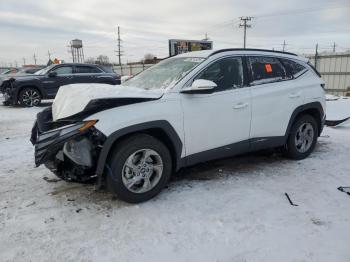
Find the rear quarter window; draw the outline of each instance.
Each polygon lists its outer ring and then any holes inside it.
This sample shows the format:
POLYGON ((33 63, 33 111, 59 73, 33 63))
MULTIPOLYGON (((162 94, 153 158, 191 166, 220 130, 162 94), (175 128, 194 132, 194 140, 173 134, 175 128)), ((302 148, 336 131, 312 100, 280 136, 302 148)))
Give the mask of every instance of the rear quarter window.
POLYGON ((293 61, 289 59, 286 59, 282 58, 280 59, 286 70, 287 76, 295 78, 296 77, 297 77, 306 71, 306 70, 305 66, 302 65, 297 62, 293 61))

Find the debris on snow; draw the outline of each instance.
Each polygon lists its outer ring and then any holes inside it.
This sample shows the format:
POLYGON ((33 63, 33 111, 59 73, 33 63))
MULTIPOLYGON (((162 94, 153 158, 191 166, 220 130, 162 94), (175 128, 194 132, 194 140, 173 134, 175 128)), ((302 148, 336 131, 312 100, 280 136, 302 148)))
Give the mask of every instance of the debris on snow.
POLYGON ((350 195, 350 187, 338 187, 338 190, 347 194, 350 195))
POLYGON ((294 206, 298 206, 298 205, 293 203, 288 194, 289 193, 285 193, 285 195, 287 198, 290 204, 290 205, 294 206))

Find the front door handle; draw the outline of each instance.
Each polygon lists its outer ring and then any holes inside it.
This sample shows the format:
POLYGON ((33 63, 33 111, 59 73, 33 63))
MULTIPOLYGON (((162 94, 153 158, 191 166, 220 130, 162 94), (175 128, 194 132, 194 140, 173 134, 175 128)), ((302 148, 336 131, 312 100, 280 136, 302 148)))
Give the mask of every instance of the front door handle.
POLYGON ((247 107, 248 107, 248 103, 239 103, 237 104, 232 108, 237 109, 241 109, 247 107))
POLYGON ((300 92, 295 92, 297 93, 293 93, 289 94, 289 98, 299 98, 301 96, 300 92))

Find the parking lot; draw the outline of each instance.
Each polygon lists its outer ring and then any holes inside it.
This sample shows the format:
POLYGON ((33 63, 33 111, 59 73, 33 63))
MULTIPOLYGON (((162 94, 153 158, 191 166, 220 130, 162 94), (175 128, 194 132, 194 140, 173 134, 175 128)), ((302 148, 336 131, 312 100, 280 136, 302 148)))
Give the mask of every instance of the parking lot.
POLYGON ((34 108, 17 108, 0 106, 0 233, 0 261, 286 261, 349 261, 350 222, 349 211, 350 196, 336 189, 340 186, 350 186, 349 172, 350 126, 331 128, 326 127, 313 154, 307 159, 300 161, 288 161, 277 154, 260 153, 248 155, 202 164, 181 171, 159 196, 143 204, 132 205, 120 201, 107 192, 95 191, 93 186, 70 183, 60 181, 44 167, 34 168, 32 146, 29 141, 29 135, 36 114, 45 106, 34 108), (296 207, 290 204, 284 193, 289 195, 296 207))

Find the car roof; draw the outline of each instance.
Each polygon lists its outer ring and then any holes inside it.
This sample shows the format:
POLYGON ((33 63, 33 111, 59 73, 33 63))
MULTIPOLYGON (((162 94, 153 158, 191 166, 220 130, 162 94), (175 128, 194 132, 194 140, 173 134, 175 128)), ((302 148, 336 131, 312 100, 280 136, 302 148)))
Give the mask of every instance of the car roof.
POLYGON ((60 64, 51 64, 54 65, 63 65, 78 66, 95 66, 100 67, 100 65, 96 64, 80 63, 64 63, 60 64))
POLYGON ((223 49, 195 51, 182 54, 181 54, 176 57, 194 57, 207 58, 211 56, 218 55, 228 54, 251 55, 264 55, 269 56, 284 57, 292 59, 299 60, 305 62, 309 61, 308 60, 307 58, 301 57, 293 53, 278 51, 262 49, 251 49, 235 48, 231 48, 229 49, 223 49))

